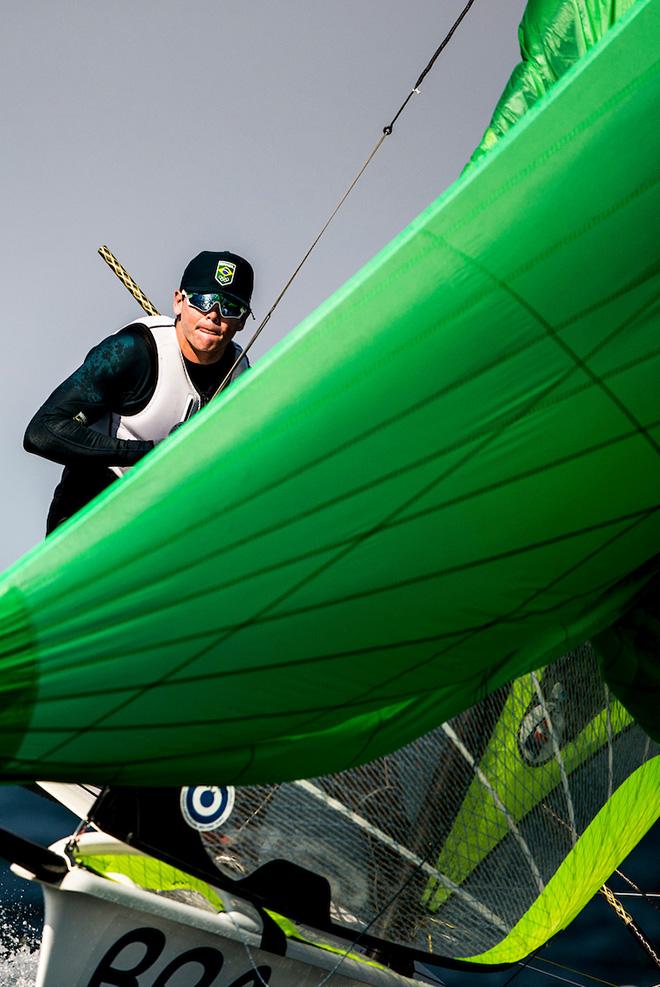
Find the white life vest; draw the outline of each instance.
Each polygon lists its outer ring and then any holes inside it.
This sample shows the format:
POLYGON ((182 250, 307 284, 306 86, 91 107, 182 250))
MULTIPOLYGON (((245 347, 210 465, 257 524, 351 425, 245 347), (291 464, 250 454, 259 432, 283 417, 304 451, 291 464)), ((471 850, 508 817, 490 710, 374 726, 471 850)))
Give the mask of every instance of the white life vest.
MULTIPOLYGON (((158 359, 156 385, 153 395, 143 410, 133 415, 108 414, 92 426, 96 430, 120 439, 162 441, 170 432, 175 425, 186 420, 201 408, 202 401, 200 395, 190 380, 180 348, 173 319, 160 316, 145 316, 130 323, 144 325, 150 332, 155 342, 158 359)), ((232 381, 249 367, 248 359, 244 355, 231 376, 232 381)), ((120 476, 132 467, 112 466, 111 470, 120 476)), ((237 343, 233 343, 236 355, 243 352, 237 343)))

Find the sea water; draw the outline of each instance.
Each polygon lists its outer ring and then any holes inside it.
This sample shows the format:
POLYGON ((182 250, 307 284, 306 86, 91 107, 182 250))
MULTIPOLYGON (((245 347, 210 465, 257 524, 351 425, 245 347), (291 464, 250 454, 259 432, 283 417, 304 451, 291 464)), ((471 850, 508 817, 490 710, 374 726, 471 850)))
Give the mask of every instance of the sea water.
POLYGON ((0 986, 5 987, 33 987, 36 980, 39 956, 39 932, 34 923, 16 918, 11 909, 1 908, 0 913, 0 986))
MULTIPOLYGON (((565 982, 589 987, 597 977, 600 983, 641 987, 656 987, 660 982, 660 974, 602 897, 597 895, 578 918, 514 978, 515 987, 542 987, 565 982)), ((0 861, 0 987, 35 987, 43 913, 40 888, 15 876, 0 861)), ((46 845, 70 833, 79 821, 62 807, 22 788, 0 786, 0 825, 38 843, 46 845)), ((660 829, 656 826, 620 869, 647 891, 660 891, 660 829)), ((437 982, 448 987, 501 987, 510 980, 515 970, 485 974, 478 974, 436 969, 437 982)), ((660 947, 660 912, 648 902, 622 897, 623 903, 635 917, 650 940, 656 942, 656 952, 660 947)), ((609 883, 615 893, 630 890, 615 874, 609 883)))

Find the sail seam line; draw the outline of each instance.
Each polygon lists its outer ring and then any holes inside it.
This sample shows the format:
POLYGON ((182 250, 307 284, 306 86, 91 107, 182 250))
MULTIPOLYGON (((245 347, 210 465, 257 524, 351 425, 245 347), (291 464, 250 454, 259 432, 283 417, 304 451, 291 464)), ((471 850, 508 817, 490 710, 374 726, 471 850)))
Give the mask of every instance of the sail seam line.
MULTIPOLYGON (((593 558, 639 524, 641 519, 637 519, 626 528, 618 532, 549 582, 546 586, 536 590, 507 614, 500 616, 482 629, 464 635, 458 640, 437 651, 428 658, 414 664, 405 671, 406 675, 427 666, 439 658, 447 654, 457 646, 498 624, 501 620, 519 611, 540 595, 571 573, 576 571, 587 561, 593 558)), ((97 720, 76 731, 68 740, 60 741, 47 751, 42 753, 41 758, 48 758, 68 744, 73 742, 81 736, 99 727, 101 723, 136 701, 149 689, 162 685, 173 677, 176 673, 215 648, 222 642, 213 641, 194 655, 187 659, 176 668, 169 671, 149 686, 136 691, 109 711, 100 715, 97 720)), ((404 673, 400 673, 380 683, 380 687, 390 685, 402 678, 404 673)), ((374 690, 372 689, 351 700, 353 704, 360 699, 366 704, 374 690)), ((171 760, 179 755, 164 755, 156 760, 171 760)), ((300 733, 305 725, 304 721, 297 728, 300 733)), ((269 717, 257 716, 253 720, 266 719, 269 717)), ((498 673, 495 667, 491 675, 498 673)), ((318 713, 314 717, 318 724, 318 713)))
MULTIPOLYGON (((489 494, 515 484, 547 474, 553 470, 612 448, 618 444, 639 437, 637 429, 632 428, 627 431, 598 443, 546 462, 538 466, 473 489, 460 496, 453 497, 403 515, 383 525, 381 530, 385 532, 489 494)), ((448 446, 419 459, 400 470, 392 471, 323 502, 306 511, 301 511, 294 517, 285 519, 225 546, 226 553, 274 532, 281 532, 284 528, 392 481, 406 474, 422 468, 460 448, 456 446, 448 446)), ((240 576, 233 575, 231 580, 207 585, 207 591, 215 591, 248 580, 277 571, 345 545, 352 539, 346 538, 339 541, 329 542, 307 551, 292 555, 272 566, 251 570, 240 576)), ((177 596, 177 605, 195 597, 196 591, 177 596)), ((217 551, 206 556, 202 554, 194 562, 195 567, 209 558, 217 558, 217 551)), ((168 573, 151 580, 152 587, 168 579, 168 573)), ((124 594, 118 594, 113 599, 113 603, 129 595, 131 589, 127 588, 124 594)), ((648 429, 657 428, 660 424, 660 419, 648 423, 648 429)), ((69 636, 63 624, 58 627, 59 634, 69 636)), ((180 568, 180 572, 193 568, 191 564, 180 568)), ((480 435, 492 434, 490 430, 480 435)), ((585 382, 584 387, 592 386, 585 382)))
POLYGON ((479 271, 489 278, 518 303, 519 307, 530 315, 544 332, 546 338, 554 343, 571 362, 575 370, 579 369, 599 388, 613 406, 630 421, 656 454, 660 456, 660 444, 654 438, 624 401, 605 383, 605 379, 593 370, 588 361, 593 360, 593 351, 583 358, 577 352, 560 334, 557 328, 523 295, 506 280, 492 270, 487 265, 459 249, 448 244, 449 248, 462 258, 465 264, 479 271))
MULTIPOLYGON (((395 641, 380 641, 362 647, 314 655, 292 661, 279 661, 268 664, 251 666, 251 674, 271 673, 292 667, 301 668, 318 663, 338 661, 370 654, 381 651, 386 652, 423 647, 469 633, 488 629, 493 625, 490 620, 472 625, 464 625, 454 630, 426 636, 395 641)), ((244 675, 244 668, 238 667, 188 674, 160 684, 156 688, 174 687, 200 681, 244 675)), ((42 705, 55 702, 68 702, 99 695, 99 690, 87 690, 80 692, 69 692, 61 695, 51 694, 40 699, 42 705)), ((526 620, 528 616, 545 616, 562 607, 564 601, 559 601, 550 606, 526 610, 523 614, 502 619, 502 623, 512 624, 526 620)), ((609 582, 604 581, 589 590, 572 594, 572 598, 576 600, 598 597, 603 590, 609 587, 609 582)), ((124 693, 128 686, 104 686, 103 694, 124 693)), ((97 656, 97 663, 116 661, 117 653, 97 656)), ((184 641, 197 640, 207 635, 200 633, 185 637, 184 641)), ((136 648, 134 653, 138 654, 153 650, 150 646, 142 649, 136 648)), ((137 683, 140 688, 145 687, 145 683, 137 683)))
MULTIPOLYGON (((260 489, 253 493, 250 500, 268 493, 290 481, 329 461, 333 456, 338 455, 383 430, 403 416, 414 414, 417 410, 486 373, 498 365, 502 365, 530 347, 540 343, 538 339, 509 354, 496 359, 474 373, 440 390, 422 401, 417 402, 408 409, 378 423, 354 439, 342 443, 335 449, 307 463, 301 468, 289 473, 269 485, 268 490, 260 489)), ((560 387, 577 368, 571 365, 561 378, 549 385, 545 393, 540 395, 530 409, 499 425, 499 433, 492 430, 473 433, 461 443, 456 443, 448 447, 447 451, 457 451, 479 438, 497 438, 513 425, 532 414, 537 404, 542 408, 550 395, 560 387)), ((589 360, 607 345, 644 313, 655 299, 651 299, 643 304, 594 347, 588 355, 589 360)), ((279 529, 283 524, 295 522, 296 518, 277 521, 277 525, 244 536, 227 545, 226 552, 248 543, 255 538, 279 529)), ((171 543, 186 536, 190 531, 189 527, 184 526, 177 532, 172 533, 171 543)), ((244 505, 246 501, 244 496, 241 501, 225 507, 225 515, 244 505)), ((652 273, 646 272, 641 279, 642 284, 655 275, 658 265, 654 265, 652 273)), ((211 524, 213 519, 201 520, 194 526, 197 530, 205 524, 211 524)), ((585 378, 584 387, 593 386, 585 378)), ((79 588, 75 583, 71 589, 79 588)), ((656 427, 654 421, 649 427, 656 427)), ((99 583, 103 577, 99 574, 99 583)))
MULTIPOLYGON (((407 578, 400 578, 395 582, 372 587, 347 594, 253 618, 249 621, 249 625, 258 626, 284 619, 292 615, 312 612, 391 592, 423 582, 439 579, 489 566, 507 559, 516 558, 607 529, 630 520, 652 518, 660 509, 660 504, 655 504, 634 512, 607 518, 589 525, 558 533, 550 537, 470 560, 461 562, 407 578)), ((272 574, 290 566, 309 560, 314 560, 331 551, 352 546, 353 539, 349 538, 332 543, 288 559, 277 566, 255 570, 226 582, 207 584, 206 591, 210 593, 236 586, 262 576, 272 574)), ((218 626, 202 631, 170 638, 171 643, 183 643, 187 641, 202 640, 219 633, 218 626)), ((163 613, 197 596, 195 591, 151 609, 151 613, 163 613)), ((221 632, 235 632, 246 626, 245 620, 234 624, 225 625, 221 632)), ((144 619, 140 616, 122 621, 122 626, 127 626, 131 621, 144 619)), ((391 527, 407 523, 407 519, 394 521, 391 527)), ((143 650, 151 650, 151 644, 143 650)), ((382 530, 389 530, 389 525, 382 530)))
POLYGON ((447 226, 447 233, 452 233, 461 229, 477 218, 486 209, 513 190, 528 177, 538 171, 539 166, 549 162, 560 151, 566 146, 574 142, 576 138, 595 124, 604 116, 639 89, 653 81, 660 68, 660 62, 656 62, 625 86, 619 89, 579 124, 567 131, 563 132, 561 137, 525 165, 520 171, 499 185, 494 193, 465 214, 451 226, 447 226))

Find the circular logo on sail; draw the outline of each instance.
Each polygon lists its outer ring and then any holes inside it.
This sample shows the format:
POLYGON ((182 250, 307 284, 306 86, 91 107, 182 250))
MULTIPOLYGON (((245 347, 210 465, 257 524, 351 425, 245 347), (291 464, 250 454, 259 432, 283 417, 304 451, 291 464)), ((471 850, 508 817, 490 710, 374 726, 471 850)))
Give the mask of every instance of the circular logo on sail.
POLYGON ((196 786, 181 788, 180 805, 182 814, 187 824, 198 831, 208 831, 220 827, 231 815, 234 805, 235 791, 232 786, 223 787, 196 786))

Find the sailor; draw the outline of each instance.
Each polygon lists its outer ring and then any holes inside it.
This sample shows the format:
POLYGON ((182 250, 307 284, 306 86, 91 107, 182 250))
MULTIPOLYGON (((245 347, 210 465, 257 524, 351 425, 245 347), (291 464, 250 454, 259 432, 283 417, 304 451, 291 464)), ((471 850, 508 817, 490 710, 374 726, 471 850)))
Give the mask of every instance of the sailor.
POLYGON ((81 366, 56 388, 29 423, 24 440, 24 449, 64 465, 63 475, 54 493, 47 520, 47 534, 80 509, 212 398, 238 358, 231 381, 250 366, 233 336, 244 327, 250 308, 254 276, 250 263, 232 252, 203 251, 190 261, 182 276, 180 288, 174 291, 174 319, 161 316, 138 318, 92 348, 81 366))

